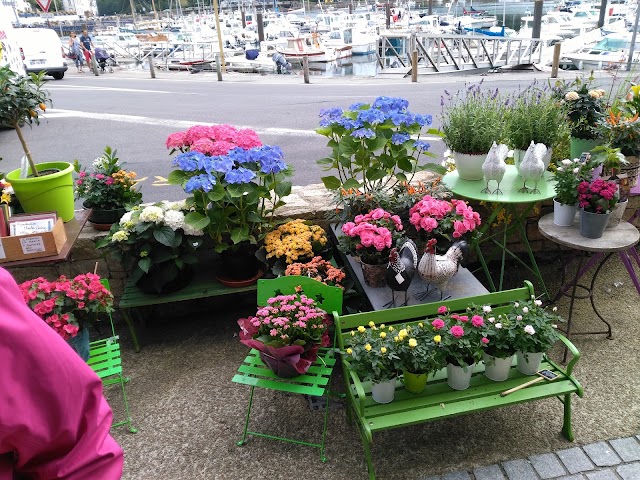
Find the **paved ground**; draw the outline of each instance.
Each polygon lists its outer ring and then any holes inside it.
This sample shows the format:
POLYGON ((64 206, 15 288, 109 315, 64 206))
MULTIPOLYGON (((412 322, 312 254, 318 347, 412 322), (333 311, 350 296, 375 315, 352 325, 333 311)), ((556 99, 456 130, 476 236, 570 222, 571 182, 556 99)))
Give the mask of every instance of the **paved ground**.
MULTIPOLYGON (((123 361, 126 374, 132 378, 128 388, 132 414, 139 432, 133 436, 123 428, 114 429, 114 434, 126 451, 125 480, 220 479, 361 479, 367 478, 363 450, 357 430, 346 421, 342 403, 333 403, 329 421, 327 443, 328 463, 321 463, 316 449, 253 437, 243 448, 235 444, 241 434, 249 389, 230 381, 248 350, 237 340, 237 319, 254 311, 255 299, 253 293, 195 304, 195 310, 185 314, 183 305, 178 304, 147 312, 146 344, 138 355, 132 351, 124 326, 117 327, 124 339, 123 361)), ((547 478, 640 480, 640 402, 640 377, 637 373, 640 344, 637 339, 638 296, 617 256, 604 268, 596 284, 596 301, 605 316, 613 321, 614 339, 608 341, 603 335, 577 336, 572 339, 583 354, 574 372, 586 391, 583 399, 575 399, 573 424, 576 442, 571 444, 561 436, 562 405, 554 398, 382 433, 374 437, 373 457, 378 479, 430 479, 521 480, 547 478)), ((260 390, 256 391, 251 428, 316 441, 322 425, 322 412, 312 411, 307 401, 300 396, 260 390)), ((553 251, 541 256, 541 268, 551 291, 557 291, 560 276, 559 259, 553 251)), ((574 329, 579 332, 600 327, 588 301, 579 301, 574 329)), ((521 285, 524 276, 517 268, 510 268, 509 287, 521 285)), ((122 410, 117 391, 109 390, 108 397, 117 413, 122 410)), ((336 389, 344 388, 339 370, 332 378, 336 389)), ((567 300, 559 302, 560 312, 567 312, 567 300)))

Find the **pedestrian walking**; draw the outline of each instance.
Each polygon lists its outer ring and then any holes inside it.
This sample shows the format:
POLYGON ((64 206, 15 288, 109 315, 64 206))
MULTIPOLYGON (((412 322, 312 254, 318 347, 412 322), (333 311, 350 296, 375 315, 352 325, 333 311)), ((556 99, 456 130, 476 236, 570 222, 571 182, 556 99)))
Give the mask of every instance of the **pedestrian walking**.
POLYGON ((79 73, 83 73, 84 59, 84 55, 82 46, 79 39, 77 37, 75 32, 71 32, 68 44, 69 49, 69 53, 74 57, 75 64, 79 73))
POLYGON ((93 46, 92 40, 88 33, 88 31, 86 28, 82 30, 82 34, 79 39, 82 46, 84 56, 88 65, 92 71, 93 70, 92 66, 91 61, 93 46))

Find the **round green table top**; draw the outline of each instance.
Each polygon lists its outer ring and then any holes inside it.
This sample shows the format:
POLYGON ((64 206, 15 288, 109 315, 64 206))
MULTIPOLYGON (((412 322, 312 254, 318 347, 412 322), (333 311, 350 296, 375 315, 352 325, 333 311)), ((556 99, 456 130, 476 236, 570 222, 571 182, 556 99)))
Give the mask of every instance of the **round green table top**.
MULTIPOLYGON (((482 193, 481 191, 487 187, 485 179, 474 181, 460 179, 457 171, 455 170, 446 174, 442 180, 443 184, 449 188, 455 194, 464 197, 468 199, 498 203, 530 203, 550 199, 556 196, 555 187, 556 183, 554 179, 554 174, 550 172, 545 172, 543 178, 538 182, 537 187, 540 193, 518 192, 524 186, 524 181, 517 173, 515 165, 507 165, 507 169, 504 177, 500 185, 500 190, 504 193, 482 193)), ((495 181, 491 181, 489 187, 492 191, 496 189, 497 185, 495 181)), ((533 189, 535 183, 531 180, 527 182, 528 189, 533 189)))

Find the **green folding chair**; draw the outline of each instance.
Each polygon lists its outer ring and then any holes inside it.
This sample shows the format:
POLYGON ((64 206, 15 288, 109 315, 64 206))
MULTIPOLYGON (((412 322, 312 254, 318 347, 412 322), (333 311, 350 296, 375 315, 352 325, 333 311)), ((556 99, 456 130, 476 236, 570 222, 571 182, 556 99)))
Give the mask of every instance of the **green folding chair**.
MULTIPOLYGON (((109 312, 109 317, 112 336, 105 339, 90 342, 90 356, 87 362, 89 365, 102 381, 104 386, 120 384, 122 392, 126 419, 118 422, 113 422, 112 427, 124 425, 129 425, 129 431, 136 434, 137 430, 132 424, 128 404, 125 385, 129 380, 129 378, 123 377, 122 370, 119 338, 116 334, 112 317, 109 312)), ((110 289, 108 279, 101 279, 102 284, 108 289, 110 289)))
MULTIPOLYGON (((336 361, 334 348, 320 348, 316 360, 305 374, 293 378, 283 379, 275 375, 261 360, 257 350, 252 349, 240 367, 237 374, 232 378, 233 382, 251 386, 249 401, 242 438, 237 444, 241 446, 246 443, 248 435, 279 440, 312 447, 319 448, 321 461, 326 462, 325 449, 325 444, 329 407, 331 374, 336 361), (325 397, 325 411, 321 443, 314 443, 248 430, 249 423, 255 387, 317 397, 325 397)), ((285 276, 270 280, 259 280, 257 288, 257 302, 259 306, 267 306, 267 300, 276 295, 295 293, 297 286, 302 287, 304 294, 317 301, 318 305, 330 314, 334 311, 342 312, 343 291, 341 288, 329 286, 308 277, 296 276, 285 276)))

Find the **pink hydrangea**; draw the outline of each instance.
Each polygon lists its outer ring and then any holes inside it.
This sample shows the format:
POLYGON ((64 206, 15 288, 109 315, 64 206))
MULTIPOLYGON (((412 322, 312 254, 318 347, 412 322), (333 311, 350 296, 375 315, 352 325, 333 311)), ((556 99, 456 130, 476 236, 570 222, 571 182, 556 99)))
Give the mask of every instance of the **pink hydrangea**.
POLYGON ((181 148, 185 146, 185 140, 186 132, 176 132, 171 134, 167 137, 166 144, 166 148, 171 149, 177 149, 181 148))

